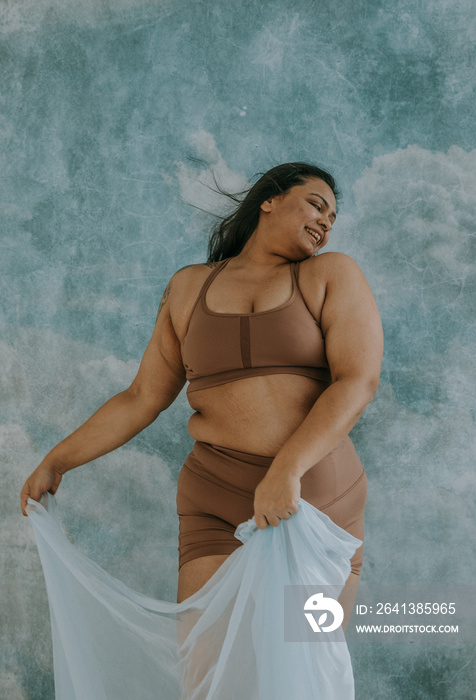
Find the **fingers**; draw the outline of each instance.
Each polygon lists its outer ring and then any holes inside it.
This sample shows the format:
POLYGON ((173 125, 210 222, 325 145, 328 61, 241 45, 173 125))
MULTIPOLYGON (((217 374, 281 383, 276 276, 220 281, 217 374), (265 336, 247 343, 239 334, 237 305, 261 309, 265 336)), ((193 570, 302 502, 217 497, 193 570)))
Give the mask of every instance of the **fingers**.
MULTIPOLYGON (((42 495, 46 490, 41 490, 39 487, 35 488, 27 481, 21 492, 21 509, 24 516, 28 515, 26 508, 28 504, 28 499, 30 498, 35 501, 39 502, 42 495)), ((57 488, 56 486, 55 492, 57 488)), ((52 492, 51 490, 48 491, 52 492)))
MULTIPOLYGON (((280 524, 281 520, 288 520, 294 514, 288 511, 281 516, 279 515, 273 515, 255 514, 255 521, 259 529, 265 529, 269 525, 276 527, 280 524)), ((298 512, 298 509, 295 511, 298 512)))
POLYGON ((28 481, 23 487, 21 493, 21 505, 22 515, 27 516, 26 508, 28 500, 30 496, 30 487, 28 483, 28 481))
POLYGON ((255 514, 255 521, 258 528, 264 530, 268 525, 269 524, 264 516, 262 515, 255 514))

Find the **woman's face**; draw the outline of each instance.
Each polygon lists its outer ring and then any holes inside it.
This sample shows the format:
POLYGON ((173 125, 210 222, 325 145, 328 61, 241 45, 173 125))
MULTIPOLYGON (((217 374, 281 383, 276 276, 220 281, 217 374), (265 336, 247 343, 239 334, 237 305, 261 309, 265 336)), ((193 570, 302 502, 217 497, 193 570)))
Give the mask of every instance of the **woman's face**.
POLYGON ((330 231, 336 217, 336 203, 334 194, 329 185, 319 178, 307 179, 303 184, 294 186, 287 192, 263 203, 261 208, 265 215, 265 221, 268 229, 272 234, 272 239, 281 250, 283 245, 289 252, 290 259, 300 259, 314 255, 325 246, 329 239, 330 231))

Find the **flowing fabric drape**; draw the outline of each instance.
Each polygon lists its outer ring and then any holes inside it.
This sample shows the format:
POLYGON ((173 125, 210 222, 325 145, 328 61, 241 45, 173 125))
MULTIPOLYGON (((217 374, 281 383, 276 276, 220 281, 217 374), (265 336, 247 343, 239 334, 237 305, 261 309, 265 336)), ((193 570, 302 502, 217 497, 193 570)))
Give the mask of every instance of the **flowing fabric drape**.
POLYGON ((56 700, 296 700, 353 700, 354 682, 350 657, 343 633, 339 641, 317 643, 284 641, 284 585, 334 586, 340 592, 350 572, 350 558, 362 542, 339 527, 326 515, 301 498, 298 512, 277 526, 259 530, 253 518, 237 526, 235 536, 244 544, 229 556, 208 582, 196 593, 181 603, 156 600, 131 590, 75 548, 60 525, 55 498, 46 493, 39 503, 29 498, 27 509, 34 533, 44 573, 50 609, 53 646, 56 700))

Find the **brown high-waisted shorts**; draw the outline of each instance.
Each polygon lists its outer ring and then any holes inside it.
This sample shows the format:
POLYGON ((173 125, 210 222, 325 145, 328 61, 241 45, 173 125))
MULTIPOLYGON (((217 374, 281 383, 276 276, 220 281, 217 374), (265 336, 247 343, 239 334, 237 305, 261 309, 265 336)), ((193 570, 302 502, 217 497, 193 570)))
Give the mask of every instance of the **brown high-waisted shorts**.
MULTIPOLYGON (((179 520, 179 569, 185 563, 195 558, 216 554, 230 554, 244 543, 233 536, 237 526, 254 516, 254 490, 264 477, 274 457, 257 455, 203 442, 196 441, 179 474, 176 503, 179 520)), ((308 470, 301 478, 301 497, 329 516, 336 524, 360 540, 364 540, 364 513, 367 491, 367 480, 365 472, 351 440, 348 436, 323 459, 308 470)), ((351 572, 360 576, 363 559, 363 544, 356 551, 351 560, 351 572)))

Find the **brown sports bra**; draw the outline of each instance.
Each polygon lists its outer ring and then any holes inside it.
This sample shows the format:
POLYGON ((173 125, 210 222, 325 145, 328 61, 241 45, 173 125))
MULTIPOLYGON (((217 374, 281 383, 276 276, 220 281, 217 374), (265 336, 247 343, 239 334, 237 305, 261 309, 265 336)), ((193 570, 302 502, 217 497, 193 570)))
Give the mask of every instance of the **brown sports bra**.
POLYGON ((187 393, 248 377, 270 374, 297 374, 306 376, 327 384, 331 384, 331 376, 326 357, 324 339, 320 329, 307 307, 298 286, 299 262, 291 262, 292 276, 292 294, 288 301, 272 309, 246 314, 214 312, 207 307, 205 299, 207 291, 214 279, 224 268, 231 258, 222 261, 210 274, 203 284, 192 311, 187 332, 182 347, 182 356, 187 379, 190 383, 187 389, 187 393))

